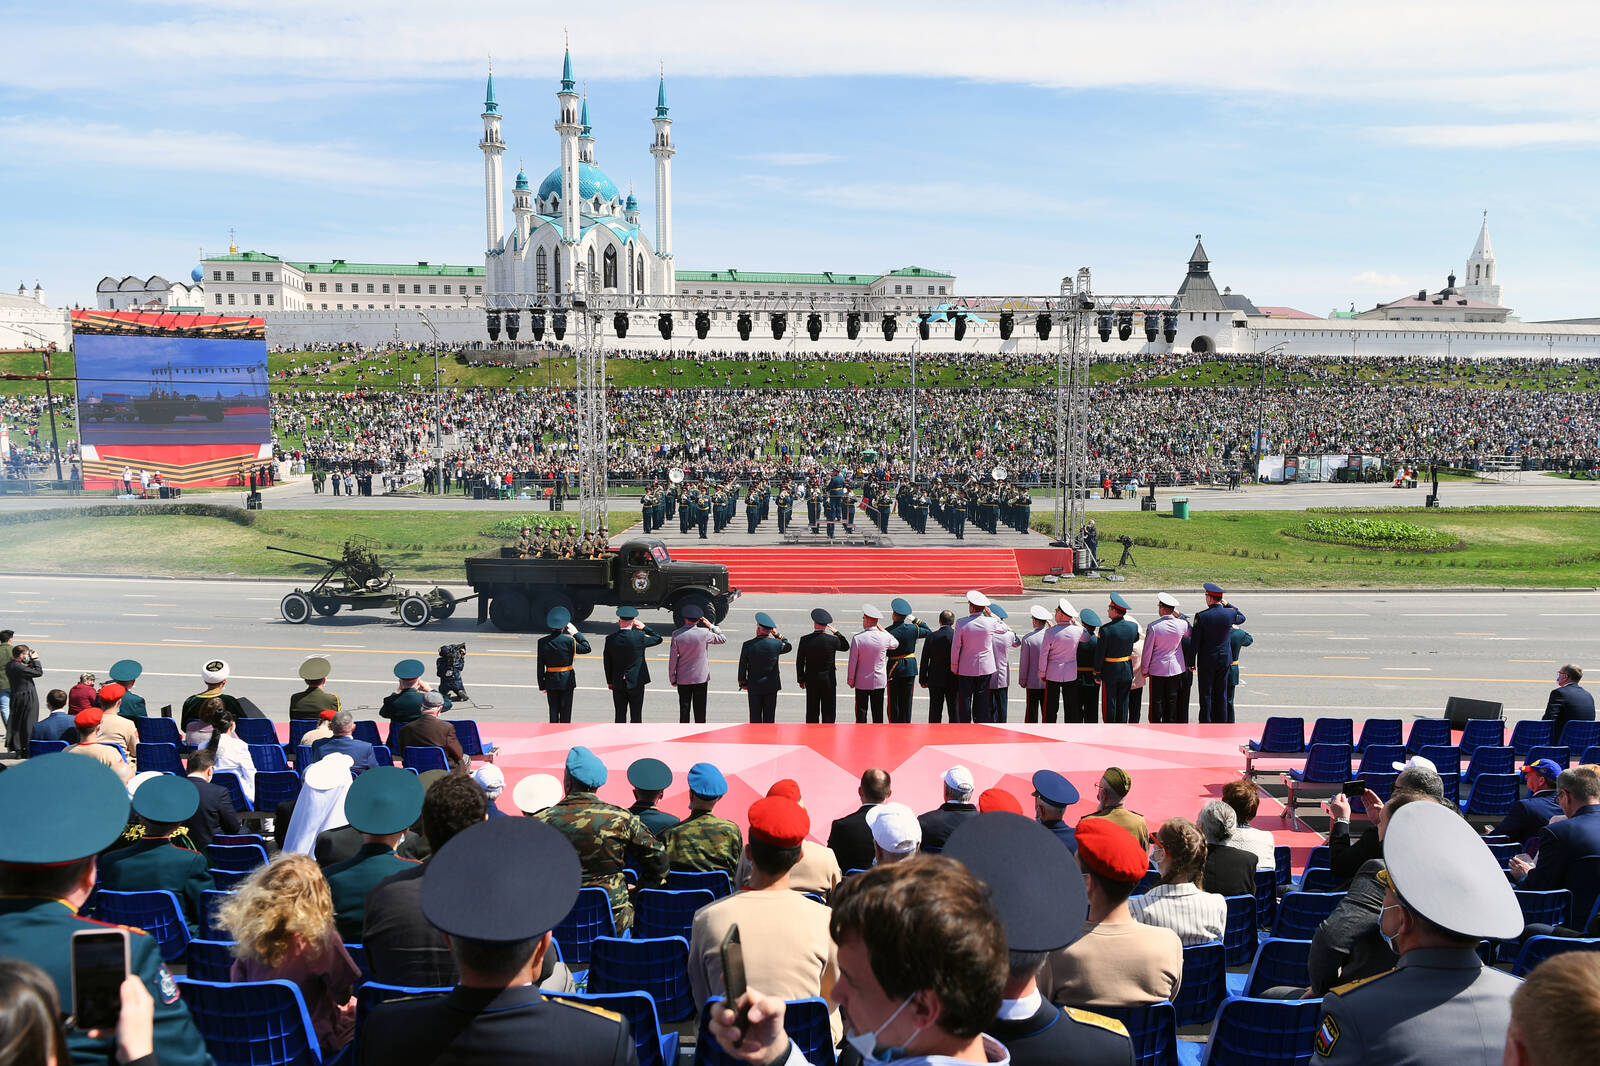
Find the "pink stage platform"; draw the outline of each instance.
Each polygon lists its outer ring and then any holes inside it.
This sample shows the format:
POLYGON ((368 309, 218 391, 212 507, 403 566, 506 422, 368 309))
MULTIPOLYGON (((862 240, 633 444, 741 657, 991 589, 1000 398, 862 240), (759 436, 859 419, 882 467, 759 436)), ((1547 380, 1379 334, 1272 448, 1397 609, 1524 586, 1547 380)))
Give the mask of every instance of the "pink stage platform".
MULTIPOLYGON (((1153 827, 1172 815, 1193 818, 1205 801, 1219 797, 1221 785, 1241 775, 1240 744, 1259 737, 1260 726, 994 725, 804 725, 800 724, 744 725, 483 723, 484 739, 500 746, 496 762, 509 781, 499 805, 513 815, 512 786, 526 774, 542 772, 560 777, 567 749, 586 744, 606 762, 611 778, 598 794, 621 807, 633 802, 625 770, 634 759, 655 756, 671 766, 675 778, 661 806, 681 818, 687 811, 686 771, 697 761, 717 764, 730 782, 730 791, 716 812, 744 826, 746 809, 779 778, 797 779, 812 819, 812 837, 825 842, 832 819, 856 810, 858 775, 874 765, 891 771, 894 798, 921 813, 942 803, 940 776, 949 765, 963 764, 972 771, 979 791, 998 786, 1011 792, 1032 813, 1030 777, 1039 768, 1063 773, 1084 796, 1066 815, 1070 823, 1095 808, 1095 784, 1106 766, 1120 766, 1130 772, 1135 785, 1126 805, 1143 814, 1153 827)), ((1291 831, 1280 804, 1265 795, 1255 823, 1294 849, 1296 869, 1322 837, 1305 829, 1291 831)))

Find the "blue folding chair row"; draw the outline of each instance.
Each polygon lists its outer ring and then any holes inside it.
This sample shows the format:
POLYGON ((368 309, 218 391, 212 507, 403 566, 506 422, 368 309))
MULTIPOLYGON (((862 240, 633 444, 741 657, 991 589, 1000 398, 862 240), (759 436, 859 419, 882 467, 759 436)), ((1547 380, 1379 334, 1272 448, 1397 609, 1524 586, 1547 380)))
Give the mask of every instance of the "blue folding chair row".
POLYGON ((1211 1023, 1227 992, 1225 976, 1227 966, 1223 941, 1212 941, 1183 947, 1182 977, 1178 995, 1173 1002, 1177 1023, 1181 1027, 1211 1023))
MULTIPOLYGON (((1462 782, 1470 784, 1483 774, 1515 774, 1518 769, 1515 750, 1509 746, 1499 746, 1483 745, 1470 752, 1468 767, 1461 773, 1462 782)), ((1466 752, 1465 746, 1461 749, 1466 752)))
POLYGON ((301 993, 294 983, 284 980, 232 984, 177 977, 177 987, 216 1066, 309 1066, 323 1062, 322 1052, 301 993))
POLYGON ((1552 760, 1564 769, 1569 768, 1571 761, 1571 749, 1564 745, 1542 745, 1531 748, 1524 759, 1524 764, 1529 764, 1544 760, 1552 760))
POLYGON ((235 731, 238 737, 249 745, 272 746, 279 747, 281 755, 281 745, 274 722, 268 718, 240 717, 235 722, 235 731))
POLYGON ((590 1004, 622 1015, 628 1019, 635 1042, 639 1066, 676 1066, 678 1056, 679 1036, 678 1032, 663 1032, 657 1012, 657 1005, 647 993, 636 991, 623 991, 606 993, 589 992, 585 993, 555 994, 549 998, 590 1004))
POLYGON ((135 755, 136 763, 140 771, 154 771, 182 775, 186 773, 185 763, 180 755, 178 746, 173 743, 140 741, 135 747, 135 755))
POLYGON ((1269 938, 1261 941, 1247 975, 1228 974, 1229 993, 1250 997, 1260 997, 1266 990, 1278 987, 1307 988, 1310 983, 1308 961, 1312 941, 1275 938, 1269 938), (1234 980, 1236 976, 1243 979, 1236 990, 1234 980))
POLYGON ((433 746, 408 746, 402 749, 402 767, 421 773, 436 770, 448 773, 450 766, 444 748, 433 746))
POLYGON ((1522 783, 1521 776, 1515 773, 1492 773, 1480 775, 1473 784, 1467 799, 1459 801, 1459 807, 1463 815, 1469 818, 1480 817, 1487 819, 1497 819, 1506 817, 1518 800, 1522 783))
POLYGON ((1256 948, 1259 926, 1256 896, 1235 895, 1224 897, 1228 908, 1223 940, 1226 963, 1229 967, 1245 965, 1250 961, 1256 948))
POLYGON ((651 939, 666 937, 690 937, 694 915, 700 908, 715 902, 717 897, 709 888, 689 889, 642 889, 636 895, 632 933, 636 937, 651 939))
MULTIPOLYGON (((835 1066, 836 1060, 830 1020, 830 1009, 826 1000, 819 997, 786 1001, 784 1028, 790 1039, 813 1066, 835 1066)), ((739 1061, 726 1055, 708 1029, 707 1020, 710 1010, 722 1003, 722 996, 710 997, 701 1013, 694 1060, 695 1066, 737 1066, 739 1061)))
POLYGON ((185 975, 192 979, 218 983, 229 983, 232 965, 234 958, 232 941, 222 940, 193 939, 188 944, 185 965, 185 975))
POLYGON ((705 889, 711 891, 716 899, 720 899, 731 895, 733 891, 732 880, 726 872, 721 870, 703 871, 669 870, 664 884, 667 889, 705 889))
POLYGON ((64 752, 69 746, 66 741, 56 740, 29 740, 27 746, 27 753, 30 758, 57 753, 64 752))
POLYGON ((1468 719, 1465 723, 1458 742, 1464 755, 1471 757, 1482 747, 1500 747, 1505 745, 1504 721, 1500 719, 1468 719))
POLYGON ((262 844, 247 844, 233 845, 212 843, 206 850, 206 858, 209 866, 215 870, 247 873, 268 862, 267 852, 262 844))
POLYGON ((1553 742, 1566 747, 1573 751, 1586 751, 1589 747, 1600 745, 1600 721, 1588 720, 1589 721, 1573 720, 1566 723, 1560 735, 1553 738, 1553 742))
POLYGON ((1317 929, 1345 896, 1345 892, 1315 892, 1299 891, 1285 894, 1278 902, 1276 917, 1272 925, 1272 937, 1280 939, 1311 940, 1317 929))
POLYGON ((1600 938, 1572 938, 1541 935, 1530 937, 1526 940, 1518 954, 1512 969, 1513 975, 1522 977, 1548 958, 1571 951, 1600 951, 1600 938))
POLYGON ((95 894, 95 910, 100 920, 114 924, 130 926, 143 930, 156 939, 164 962, 174 962, 184 957, 191 939, 179 900, 173 892, 165 890, 124 892, 98 889, 95 894))
POLYGON ((1553 745, 1553 722, 1538 720, 1524 720, 1516 723, 1508 743, 1515 749, 1519 758, 1526 759, 1534 748, 1553 745))
POLYGON ((689 941, 681 936, 644 939, 601 936, 592 941, 586 990, 596 993, 645 992, 652 998, 660 1019, 669 1022, 681 1021, 694 1016, 695 1006, 688 975, 689 941))
POLYGON ((562 958, 570 969, 577 973, 588 970, 592 945, 599 936, 613 937, 617 936, 609 894, 606 889, 593 886, 580 889, 577 899, 568 915, 553 930, 554 939, 560 944, 562 958))

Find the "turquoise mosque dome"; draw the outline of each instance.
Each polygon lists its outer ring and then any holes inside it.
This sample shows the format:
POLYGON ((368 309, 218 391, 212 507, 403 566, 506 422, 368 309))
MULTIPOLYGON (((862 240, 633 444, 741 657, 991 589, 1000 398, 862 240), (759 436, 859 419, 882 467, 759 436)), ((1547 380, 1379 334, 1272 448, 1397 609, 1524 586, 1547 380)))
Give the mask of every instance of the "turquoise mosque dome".
POLYGON ((198 265, 191 270, 191 281, 197 284, 202 282, 204 277, 204 269, 202 265, 198 265))
MULTIPOLYGON (((603 202, 610 203, 621 199, 618 188, 611 178, 593 164, 579 163, 578 170, 579 201, 592 201, 597 194, 603 202)), ((561 194, 561 170, 558 165, 541 183, 536 195, 541 201, 561 194)))

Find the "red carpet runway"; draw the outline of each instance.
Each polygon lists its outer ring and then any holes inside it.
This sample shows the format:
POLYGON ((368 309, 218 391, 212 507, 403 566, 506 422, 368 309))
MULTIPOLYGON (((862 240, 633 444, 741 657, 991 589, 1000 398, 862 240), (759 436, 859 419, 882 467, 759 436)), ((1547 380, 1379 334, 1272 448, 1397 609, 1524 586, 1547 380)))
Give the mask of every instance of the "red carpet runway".
MULTIPOLYGON (((1260 726, 974 725, 765 725, 591 724, 485 723, 485 740, 499 745, 497 761, 509 780, 499 806, 513 814, 512 785, 528 773, 542 772, 560 776, 568 748, 582 743, 603 758, 611 776, 600 797, 624 807, 633 802, 625 771, 633 760, 647 756, 662 759, 675 773, 662 809, 681 817, 687 810, 686 770, 697 761, 709 761, 720 767, 732 786, 716 813, 744 826, 746 810, 776 779, 797 779, 812 819, 812 837, 825 842, 831 820, 856 810, 858 775, 874 765, 891 771, 894 798, 921 813, 942 803, 941 774, 958 762, 972 770, 978 790, 1006 788, 1032 813, 1030 775, 1041 768, 1063 773, 1084 797, 1066 816, 1071 823, 1095 808, 1095 784, 1106 766, 1120 766, 1129 772, 1135 784, 1126 804, 1155 826, 1172 815, 1194 818, 1203 803, 1219 796, 1221 786, 1241 773, 1240 744, 1259 737, 1260 726)), ((1321 837, 1307 830, 1290 832, 1280 805, 1265 796, 1255 824, 1294 848, 1297 869, 1321 837)))
POLYGON ((745 593, 811 593, 824 594, 863 593, 902 595, 929 594, 957 595, 976 587, 992 595, 1021 595, 1023 590, 1016 549, 1007 548, 860 548, 799 546, 749 547, 673 547, 670 552, 675 559, 717 562, 729 567, 731 583, 745 593))

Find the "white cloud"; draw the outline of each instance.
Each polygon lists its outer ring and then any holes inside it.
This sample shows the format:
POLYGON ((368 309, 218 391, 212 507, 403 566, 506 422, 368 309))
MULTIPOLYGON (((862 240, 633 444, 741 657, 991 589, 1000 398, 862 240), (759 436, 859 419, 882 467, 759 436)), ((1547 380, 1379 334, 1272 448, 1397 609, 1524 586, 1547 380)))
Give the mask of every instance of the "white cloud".
POLYGON ((1349 282, 1360 287, 1392 290, 1397 289, 1405 285, 1405 279, 1395 274, 1387 274, 1372 270, 1367 270, 1350 277, 1349 282))
POLYGON ((834 154, 815 152, 776 152, 772 153, 760 153, 741 157, 748 161, 758 162, 779 167, 798 167, 819 165, 841 161, 842 157, 834 154))
POLYGON ((1385 139, 1431 147, 1471 149, 1600 144, 1600 120, 1526 122, 1493 124, 1426 125, 1375 127, 1374 132, 1385 139))

